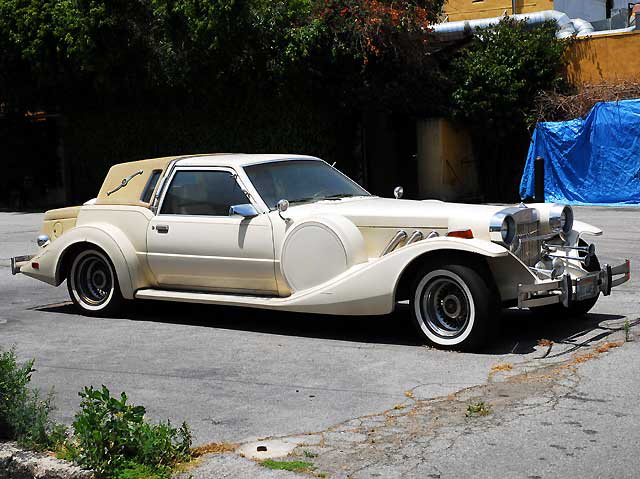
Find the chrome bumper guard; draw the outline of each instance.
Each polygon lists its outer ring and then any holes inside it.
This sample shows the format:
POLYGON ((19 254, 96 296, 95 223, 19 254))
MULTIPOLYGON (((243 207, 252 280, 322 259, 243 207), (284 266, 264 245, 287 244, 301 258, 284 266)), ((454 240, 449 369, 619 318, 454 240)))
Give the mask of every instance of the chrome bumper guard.
POLYGON ((612 289, 630 280, 630 261, 626 259, 624 263, 616 266, 604 265, 601 271, 592 272, 578 278, 573 278, 568 274, 563 275, 560 279, 545 281, 534 284, 518 284, 518 309, 561 303, 568 308, 572 301, 582 301, 596 297, 601 292, 606 296, 610 295, 612 289))
POLYGON ((19 273, 22 265, 30 260, 35 256, 33 255, 22 255, 24 256, 19 256, 13 257, 10 259, 11 267, 11 271, 12 275, 15 275, 19 273))

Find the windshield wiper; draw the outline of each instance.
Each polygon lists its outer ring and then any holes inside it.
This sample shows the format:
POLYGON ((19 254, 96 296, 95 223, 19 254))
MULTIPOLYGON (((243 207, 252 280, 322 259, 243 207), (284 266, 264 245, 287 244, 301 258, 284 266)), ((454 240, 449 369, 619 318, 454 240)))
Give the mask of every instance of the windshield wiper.
POLYGON ((353 197, 357 195, 346 193, 339 193, 341 194, 336 194, 327 196, 321 199, 324 199, 322 200, 335 199, 340 199, 342 198, 353 197))
POLYGON ((310 201, 317 200, 317 198, 313 197, 305 197, 307 198, 303 198, 292 200, 289 201, 290 204, 297 203, 309 202, 310 201))

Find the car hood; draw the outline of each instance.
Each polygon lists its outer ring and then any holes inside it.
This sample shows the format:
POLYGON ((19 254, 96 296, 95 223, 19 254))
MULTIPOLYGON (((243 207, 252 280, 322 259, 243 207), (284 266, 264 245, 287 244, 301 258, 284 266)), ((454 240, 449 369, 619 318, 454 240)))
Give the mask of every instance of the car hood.
POLYGON ((357 198, 348 198, 335 201, 327 200, 301 205, 292 205, 287 214, 295 220, 313 215, 336 214, 346 217, 359 227, 379 227, 452 229, 471 229, 476 233, 488 232, 488 226, 493 215, 506 207, 504 206, 478 205, 442 202, 437 200, 418 201, 414 200, 403 200, 375 197, 359 197, 357 198))

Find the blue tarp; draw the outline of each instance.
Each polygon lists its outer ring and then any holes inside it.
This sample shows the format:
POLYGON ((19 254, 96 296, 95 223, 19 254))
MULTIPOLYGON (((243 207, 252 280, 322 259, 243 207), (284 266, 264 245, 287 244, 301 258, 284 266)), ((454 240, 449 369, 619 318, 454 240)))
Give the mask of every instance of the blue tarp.
POLYGON ((586 117, 562 122, 539 122, 533 136, 520 186, 520 194, 523 199, 534 196, 534 159, 539 156, 544 157, 545 173, 545 201, 573 204, 598 204, 617 205, 640 204, 640 99, 596 104, 586 117))

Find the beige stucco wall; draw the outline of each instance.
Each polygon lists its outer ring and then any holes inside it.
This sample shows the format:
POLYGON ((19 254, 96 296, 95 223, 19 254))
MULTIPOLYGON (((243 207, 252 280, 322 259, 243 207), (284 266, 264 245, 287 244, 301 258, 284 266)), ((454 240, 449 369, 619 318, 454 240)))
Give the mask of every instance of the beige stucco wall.
MULTIPOLYGON (((444 12, 448 17, 448 21, 471 20, 471 19, 490 18, 500 16, 506 11, 508 14, 512 14, 512 0, 483 0, 479 1, 467 0, 448 0, 444 7, 444 12)), ((554 5, 554 0, 517 0, 516 5, 516 13, 527 13, 539 11, 552 10, 554 5)))
POLYGON ((473 154, 471 140, 466 130, 445 119, 436 118, 416 121, 417 141, 418 183, 420 197, 447 200, 454 200, 475 195, 478 190, 478 184, 475 160, 473 154))
POLYGON ((629 81, 638 81, 640 77, 640 31, 633 32, 598 36, 577 39, 569 52, 569 64, 567 70, 567 77, 572 83, 583 84, 614 83, 622 80, 629 81))

